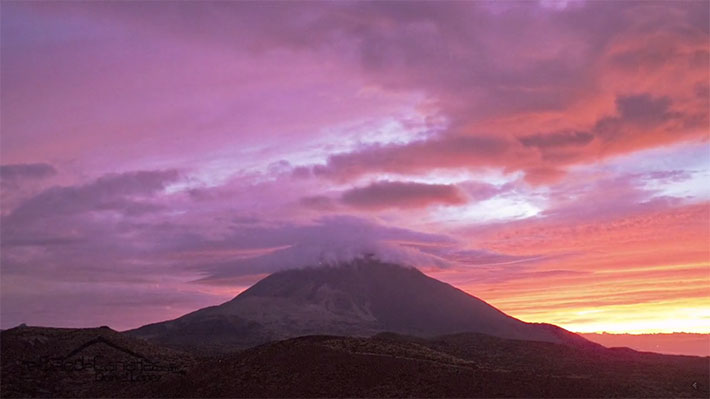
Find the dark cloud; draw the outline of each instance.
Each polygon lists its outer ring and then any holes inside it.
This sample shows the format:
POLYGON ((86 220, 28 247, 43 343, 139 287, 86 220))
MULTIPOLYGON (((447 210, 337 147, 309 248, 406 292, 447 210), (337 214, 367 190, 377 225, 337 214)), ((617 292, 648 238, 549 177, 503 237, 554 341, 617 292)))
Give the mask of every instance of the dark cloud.
POLYGON ((303 207, 319 210, 330 210, 335 209, 336 205, 335 201, 331 198, 326 196, 320 195, 315 196, 309 196, 301 198, 299 202, 303 207))
POLYGON ((342 194, 341 199, 343 203, 353 207, 366 209, 401 208, 415 208, 424 207, 435 204, 445 204, 452 205, 466 203, 466 198, 462 191, 454 185, 434 184, 426 184, 413 182, 381 181, 366 186, 349 189, 342 194))
POLYGON ((695 84, 694 89, 696 96, 702 100, 708 101, 710 98, 710 83, 706 82, 699 82, 695 84))
POLYGON ((554 147, 579 146, 583 146, 590 143, 594 139, 594 135, 588 132, 580 131, 564 131, 560 132, 557 132, 545 134, 538 134, 523 136, 518 138, 523 145, 527 147, 537 147, 543 149, 554 147))
POLYGON ((118 211, 128 215, 136 215, 157 210, 158 206, 138 199, 155 193, 165 188, 167 184, 176 180, 179 176, 178 172, 174 170, 166 171, 144 171, 107 175, 85 185, 62 187, 52 187, 23 202, 6 217, 7 221, 25 221, 44 217, 59 216, 66 216, 72 214, 93 211, 118 211))
POLYGON ((456 168, 482 166, 503 163, 503 158, 509 150, 509 145, 506 139, 491 137, 482 137, 463 136, 459 137, 446 137, 401 144, 367 146, 353 152, 338 154, 329 157, 325 165, 317 165, 313 167, 313 175, 339 179, 348 179, 372 172, 411 173, 423 172, 439 168, 456 168))
POLYGON ((56 170, 52 165, 45 163, 34 163, 30 164, 8 164, 0 166, 0 178, 13 180, 26 178, 33 179, 45 178, 56 174, 56 170))
POLYGON ((29 164, 8 164, 0 166, 0 185, 3 188, 11 188, 16 186, 25 180, 33 180, 44 179, 56 175, 57 171, 52 165, 45 163, 33 163, 29 164))
MULTIPOLYGON (((299 4, 240 2, 213 3, 208 7, 190 3, 154 4, 103 4, 59 7, 33 6, 42 11, 109 15, 127 26, 154 30, 169 37, 224 46, 225 52, 239 51, 262 55, 273 49, 308 53, 326 61, 343 62, 358 70, 358 76, 380 90, 423 93, 433 109, 449 123, 442 131, 432 132, 430 139, 413 143, 363 147, 349 153, 332 155, 325 164, 309 168, 297 166, 289 170, 296 177, 321 176, 342 180, 376 172, 415 174, 438 168, 463 168, 498 167, 507 172, 522 170, 530 176, 529 181, 549 182, 563 175, 568 166, 684 140, 687 134, 699 137, 698 128, 708 121, 707 105, 695 95, 695 101, 678 102, 679 94, 666 92, 689 81, 707 80, 707 17, 707 2, 590 2, 553 9, 534 2, 517 2, 502 6, 485 2, 419 2, 415 5, 398 2, 340 2, 324 4, 299 4), (535 113, 561 115, 559 127, 515 140, 521 132, 494 127, 478 132, 481 122, 521 119, 535 113), (585 128, 575 117, 583 112, 567 112, 571 106, 596 101, 599 92, 620 94, 615 102, 619 112, 585 128), (653 71, 655 86, 638 89, 658 93, 624 94, 633 80, 653 71), (696 108, 691 111, 669 109, 671 103, 696 108), (676 126, 661 126, 672 120, 680 121, 676 126), (191 15, 191 24, 184 24, 184 15, 191 15)), ((290 165, 281 161, 272 165, 273 172, 288 172, 290 165)))
POLYGON ((532 167, 525 170, 525 181, 534 185, 549 184, 555 183, 565 176, 566 172, 560 168, 554 167, 542 166, 540 167, 532 167))
MULTIPOLYGON (((657 96, 647 93, 630 95, 620 95, 616 97, 616 115, 602 117, 591 126, 589 130, 565 130, 521 136, 514 140, 509 139, 504 135, 471 135, 459 136, 439 135, 429 139, 403 144, 375 145, 362 147, 351 152, 331 155, 324 164, 313 166, 310 171, 312 175, 341 180, 348 180, 364 175, 378 173, 418 174, 438 169, 473 169, 497 166, 507 172, 521 170, 525 172, 527 181, 536 184, 549 184, 564 176, 567 166, 594 161, 635 148, 674 141, 686 134, 692 134, 687 128, 691 126, 700 126, 708 117, 707 113, 689 114, 674 110, 672 100, 666 96, 657 96)), ((299 178, 307 174, 304 166, 297 169, 299 178)))
POLYGON ((616 103, 619 114, 619 117, 627 121, 647 124, 648 123, 658 123, 666 120, 671 117, 670 110, 672 101, 668 96, 659 97, 655 97, 647 92, 642 94, 620 96, 616 98, 616 103))
POLYGON ((630 95, 619 95, 616 99, 617 115, 600 118, 593 127, 594 134, 600 138, 608 153, 613 154, 619 151, 628 150, 630 146, 634 147, 640 144, 672 142, 694 131, 687 128, 699 125, 709 117, 707 112, 690 114, 678 111, 672 109, 673 101, 667 96, 654 96, 650 92, 630 95))

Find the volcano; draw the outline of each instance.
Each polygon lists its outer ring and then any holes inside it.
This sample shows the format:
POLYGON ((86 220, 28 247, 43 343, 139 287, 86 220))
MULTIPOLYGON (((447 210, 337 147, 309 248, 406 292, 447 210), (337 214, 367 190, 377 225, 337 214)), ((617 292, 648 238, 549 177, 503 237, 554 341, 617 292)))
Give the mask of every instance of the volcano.
POLYGON ((2 397, 345 397, 660 397, 708 397, 707 377, 710 364, 707 357, 676 356, 639 352, 626 348, 604 348, 554 325, 527 323, 507 315, 479 299, 414 269, 365 258, 338 266, 306 268, 273 273, 225 304, 202 309, 173 320, 157 323, 121 333, 106 328, 66 329, 21 326, 0 332, 2 397))
POLYGON ((176 319, 147 325, 126 333, 167 346, 211 352, 222 352, 242 349, 268 342, 309 335, 330 335, 364 337, 387 332, 423 337, 430 337, 468 332, 480 333, 502 338, 579 345, 595 345, 581 337, 551 324, 527 323, 507 315, 482 300, 448 284, 427 276, 417 269, 366 258, 335 266, 312 267, 277 272, 263 279, 228 302, 196 311, 176 319))

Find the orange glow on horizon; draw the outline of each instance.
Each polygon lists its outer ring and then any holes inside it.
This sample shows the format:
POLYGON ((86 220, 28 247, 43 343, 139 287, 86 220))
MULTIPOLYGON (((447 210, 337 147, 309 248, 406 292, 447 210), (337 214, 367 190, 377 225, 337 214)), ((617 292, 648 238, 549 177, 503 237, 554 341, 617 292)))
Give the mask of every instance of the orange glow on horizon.
POLYGON ((631 217, 591 223, 579 223, 574 226, 542 222, 522 222, 501 226, 499 230, 477 235, 476 239, 488 247, 497 247, 503 252, 524 255, 547 255, 519 269, 496 265, 471 266, 467 269, 428 271, 433 277, 446 281, 487 302, 508 314, 525 321, 552 323, 576 332, 642 333, 668 333, 677 332, 710 333, 710 258, 708 225, 709 215, 707 202, 663 211, 643 212, 631 217), (564 253, 565 248, 575 248, 575 254, 564 253), (587 234, 592 229, 596 234, 587 234))

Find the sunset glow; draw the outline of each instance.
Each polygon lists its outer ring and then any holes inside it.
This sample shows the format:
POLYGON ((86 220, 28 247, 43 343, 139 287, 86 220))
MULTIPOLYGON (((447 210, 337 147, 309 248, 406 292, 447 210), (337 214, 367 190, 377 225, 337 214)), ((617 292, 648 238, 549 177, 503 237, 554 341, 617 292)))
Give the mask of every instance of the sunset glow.
POLYGON ((119 330, 167 319, 228 300, 264 276, 281 269, 341 261, 371 253, 385 260, 416 266, 428 275, 454 285, 523 321, 552 323, 572 331, 628 333, 710 332, 710 42, 707 1, 660 2, 604 1, 534 2, 82 2, 2 2, 1 213, 2 329, 21 323, 77 327, 107 325, 119 330))

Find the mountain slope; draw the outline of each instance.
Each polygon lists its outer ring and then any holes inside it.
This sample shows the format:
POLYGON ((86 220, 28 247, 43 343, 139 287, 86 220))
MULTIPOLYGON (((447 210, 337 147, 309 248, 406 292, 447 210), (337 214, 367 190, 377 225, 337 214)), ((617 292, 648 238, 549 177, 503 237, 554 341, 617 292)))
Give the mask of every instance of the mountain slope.
POLYGON ((361 259, 336 267, 322 267, 283 271, 268 276, 230 301, 220 305, 199 310, 174 320, 147 325, 127 333, 167 345, 218 351, 244 348, 270 341, 315 334, 367 336, 386 331, 425 337, 464 332, 477 332, 504 338, 563 343, 592 344, 582 338, 553 325, 526 323, 506 315, 483 301, 447 284, 429 277, 415 269, 366 259, 361 259))

